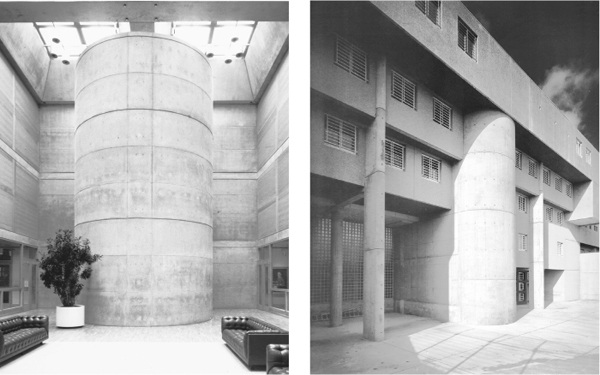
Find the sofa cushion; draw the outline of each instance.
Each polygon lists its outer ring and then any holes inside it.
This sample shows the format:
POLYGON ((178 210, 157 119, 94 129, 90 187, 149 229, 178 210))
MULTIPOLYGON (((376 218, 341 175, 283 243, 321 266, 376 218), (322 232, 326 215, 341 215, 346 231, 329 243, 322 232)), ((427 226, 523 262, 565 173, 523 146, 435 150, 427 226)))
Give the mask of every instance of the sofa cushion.
POLYGON ((244 357, 244 337, 247 331, 240 329, 227 329, 223 331, 223 339, 239 356, 244 357))
POLYGON ((27 328, 14 331, 4 335, 4 344, 2 352, 2 356, 8 355, 12 353, 20 350, 38 342, 40 342, 49 337, 45 328, 37 328, 27 328))
POLYGON ((279 367, 275 366, 270 369, 268 373, 271 374, 289 374, 289 368, 287 367, 279 367))
POLYGON ((19 316, 0 321, 0 329, 5 335, 12 332, 16 331, 20 329, 22 325, 22 318, 23 317, 19 316))

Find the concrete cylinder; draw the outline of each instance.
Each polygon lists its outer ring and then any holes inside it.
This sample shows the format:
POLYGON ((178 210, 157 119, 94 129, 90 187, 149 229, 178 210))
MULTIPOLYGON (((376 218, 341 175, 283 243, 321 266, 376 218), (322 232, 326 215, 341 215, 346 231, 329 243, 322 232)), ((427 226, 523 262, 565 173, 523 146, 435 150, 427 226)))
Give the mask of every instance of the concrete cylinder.
POLYGON ((85 296, 87 321, 93 324, 127 326, 149 326, 187 324, 209 320, 212 316, 212 161, 213 136, 211 130, 212 116, 212 75, 209 63, 201 52, 174 38, 150 33, 127 33, 104 39, 88 47, 81 56, 76 67, 75 194, 74 210, 76 235, 88 238, 93 252, 104 256, 95 266, 85 296))
POLYGON ((516 317, 516 267, 514 251, 515 237, 515 128, 514 121, 504 114, 496 111, 480 111, 466 116, 464 122, 464 159, 458 164, 455 182, 455 248, 460 258, 460 294, 459 298, 461 321, 468 324, 494 325, 512 323, 516 317))

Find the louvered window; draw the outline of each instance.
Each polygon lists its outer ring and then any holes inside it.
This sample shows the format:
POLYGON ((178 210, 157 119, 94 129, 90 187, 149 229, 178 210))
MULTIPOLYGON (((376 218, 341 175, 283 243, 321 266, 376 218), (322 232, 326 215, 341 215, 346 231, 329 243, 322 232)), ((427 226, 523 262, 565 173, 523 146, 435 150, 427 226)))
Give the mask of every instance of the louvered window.
POLYGON ((469 55, 473 59, 477 60, 477 36, 459 17, 458 22, 458 46, 469 55))
POLYGON ((543 168, 543 181, 546 185, 551 186, 551 173, 549 169, 545 168, 543 168))
POLYGON ((516 150, 515 157, 515 167, 521 170, 522 168, 522 152, 518 150, 516 150))
POLYGON ((390 139, 385 139, 385 164, 404 170, 405 150, 405 146, 402 145, 390 139))
POLYGON ((330 115, 326 115, 325 138, 325 143, 334 147, 354 153, 356 153, 357 131, 356 126, 340 119, 330 115))
POLYGON ((398 73, 392 70, 392 78, 391 97, 405 104, 411 108, 416 109, 416 85, 412 82, 398 73))
POLYGON ((529 159, 529 165, 528 163, 529 168, 529 172, 528 170, 529 175, 535 177, 533 178, 537 178, 537 164, 535 160, 531 159, 529 159))
POLYGON ((582 142, 578 139, 576 137, 576 152, 579 157, 582 157, 582 142))
POLYGON ((564 220, 564 212, 560 211, 557 211, 557 223, 560 225, 562 225, 564 220))
POLYGON ((415 1, 416 7, 424 14, 435 24, 439 26, 440 24, 440 15, 441 1, 415 1))
POLYGON ((448 129, 452 130, 452 111, 450 107, 439 100, 433 97, 433 121, 443 126, 448 129))
POLYGON ((518 207, 519 211, 525 212, 526 214, 527 210, 527 199, 525 196, 518 194, 517 193, 518 207))
POLYGON ((368 63, 367 54, 361 49, 338 35, 336 40, 335 59, 335 65, 350 73, 356 77, 366 82, 368 81, 368 63))
POLYGON ((563 243, 561 242, 557 242, 557 254, 562 256, 563 254, 564 256, 563 249, 563 243))
POLYGON ((526 251, 527 249, 527 235, 525 234, 519 234, 518 237, 518 250, 521 251, 526 251))
POLYGON ((439 182, 440 178, 441 170, 441 161, 424 154, 422 156, 422 177, 429 180, 439 182))
POLYGON ((560 192, 562 192, 563 179, 561 177, 557 176, 555 178, 555 189, 560 192))
POLYGON ((546 220, 550 222, 554 221, 553 220, 553 208, 550 207, 546 207, 545 211, 546 215, 546 220))
POLYGON ((573 188, 571 183, 567 182, 566 183, 566 193, 568 197, 572 197, 573 195, 573 188))
POLYGON ((586 163, 591 165, 591 152, 590 150, 586 148, 585 159, 586 159, 586 163))

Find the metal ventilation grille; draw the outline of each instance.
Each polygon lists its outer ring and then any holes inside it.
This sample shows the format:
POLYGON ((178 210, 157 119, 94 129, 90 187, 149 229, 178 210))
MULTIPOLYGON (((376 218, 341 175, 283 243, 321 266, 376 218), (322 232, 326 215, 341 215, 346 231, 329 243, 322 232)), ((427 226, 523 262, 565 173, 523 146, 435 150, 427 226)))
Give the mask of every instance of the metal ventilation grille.
POLYGON ((439 12, 440 14, 441 1, 415 1, 416 7, 424 14, 435 24, 439 26, 440 24, 439 19, 440 21, 439 12))
POLYGON ((338 35, 336 40, 335 57, 335 65, 350 73, 356 77, 368 83, 368 65, 367 54, 362 50, 353 44, 338 35))
POLYGON ((527 249, 527 235, 525 234, 519 234, 519 243, 518 250, 521 251, 526 251, 527 249))
POLYGON ((528 163, 529 169, 528 174, 533 177, 536 178, 537 178, 538 173, 537 170, 537 163, 535 160, 531 159, 530 158, 528 163))
POLYGON ((517 194, 518 202, 518 207, 519 211, 525 212, 526 214, 527 210, 527 198, 524 196, 519 194, 518 196, 517 194))
POLYGON ((416 109, 416 85, 412 82, 406 78, 396 72, 392 70, 392 78, 391 97, 407 105, 411 108, 416 109))
POLYGON ((586 163, 591 165, 591 152, 590 150, 586 148, 585 157, 586 163))
POLYGON ((452 111, 450 107, 439 100, 433 97, 433 121, 441 125, 450 130, 452 129, 452 111))
POLYGON ((441 161, 424 154, 422 156, 422 177, 429 180, 439 182, 441 171, 441 161))
POLYGON ((563 243, 561 242, 557 242, 557 254, 559 255, 563 255, 563 243))
POLYGON ((553 220, 553 208, 549 207, 546 207, 545 212, 546 220, 550 222, 554 221, 553 220))
POLYGON ((469 55, 473 59, 477 60, 477 36, 459 17, 458 22, 458 46, 469 55))
POLYGON ((582 157, 582 142, 578 139, 576 137, 576 152, 579 157, 582 157))
POLYGON ((561 177, 557 176, 555 178, 555 189, 560 192, 562 192, 563 179, 561 177))
POLYGON ((325 143, 334 147, 354 153, 356 153, 356 149, 357 131, 356 126, 333 116, 326 114, 325 137, 325 143))
POLYGON ((405 150, 405 146, 402 145, 390 139, 385 139, 385 161, 386 165, 388 165, 404 170, 405 150))
POLYGON ((515 159, 515 167, 521 170, 522 168, 522 152, 518 150, 516 150, 515 159))
POLYGON ((549 169, 543 168, 543 181, 546 185, 551 186, 551 173, 549 169))
POLYGON ((567 182, 566 183, 566 193, 568 197, 572 197, 573 195, 573 188, 571 183, 567 182))
POLYGON ((560 225, 562 225, 564 220, 564 212, 560 211, 557 211, 557 223, 560 225))

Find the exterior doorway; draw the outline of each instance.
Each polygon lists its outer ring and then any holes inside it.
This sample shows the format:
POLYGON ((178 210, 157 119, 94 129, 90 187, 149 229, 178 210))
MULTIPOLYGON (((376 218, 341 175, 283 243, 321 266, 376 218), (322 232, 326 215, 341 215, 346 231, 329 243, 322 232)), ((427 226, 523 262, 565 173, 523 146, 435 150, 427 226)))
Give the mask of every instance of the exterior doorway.
POLYGON ((259 249, 259 255, 258 274, 259 286, 258 305, 260 309, 282 315, 289 316, 289 250, 288 239, 266 246, 259 249))

